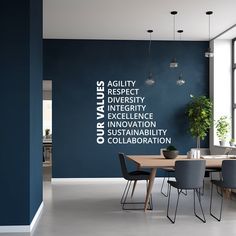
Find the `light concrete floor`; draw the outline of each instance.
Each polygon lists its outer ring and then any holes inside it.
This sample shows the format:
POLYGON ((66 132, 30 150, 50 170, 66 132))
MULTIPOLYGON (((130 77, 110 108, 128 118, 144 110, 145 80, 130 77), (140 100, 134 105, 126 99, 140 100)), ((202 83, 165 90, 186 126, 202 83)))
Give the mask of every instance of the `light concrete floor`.
MULTIPOLYGON (((166 217, 166 211, 167 199, 160 194, 161 179, 156 179, 153 195, 154 210, 146 213, 142 211, 123 211, 119 203, 122 192, 126 182, 123 180, 98 180, 87 180, 75 182, 56 183, 44 182, 44 208, 38 224, 33 233, 29 234, 4 234, 10 236, 16 235, 21 236, 31 235, 36 236, 119 236, 149 236, 184 235, 197 236, 212 235, 216 236, 229 235, 236 235, 236 200, 225 199, 223 210, 223 218, 221 222, 218 222, 209 215, 209 181, 205 186, 205 193, 202 202, 205 212, 207 223, 203 223, 196 218, 193 213, 193 195, 190 191, 187 196, 181 196, 176 223, 172 224, 166 217)), ((140 200, 144 195, 145 183, 139 183, 135 195, 135 200, 140 200)), ((173 191, 173 198, 172 207, 176 199, 176 191, 173 191)))

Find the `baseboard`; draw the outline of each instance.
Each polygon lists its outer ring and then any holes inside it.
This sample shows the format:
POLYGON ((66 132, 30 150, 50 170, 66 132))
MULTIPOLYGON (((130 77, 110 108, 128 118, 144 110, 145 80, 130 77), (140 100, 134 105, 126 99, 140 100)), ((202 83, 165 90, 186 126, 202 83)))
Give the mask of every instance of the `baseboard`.
POLYGON ((123 180, 125 181, 124 178, 118 177, 116 178, 52 178, 51 181, 53 183, 61 183, 78 182, 103 182, 114 181, 112 182, 116 181, 119 182, 123 180))
POLYGON ((37 224, 41 215, 44 203, 42 202, 37 211, 30 225, 23 225, 11 226, 13 225, 5 226, 0 226, 0 233, 25 233, 32 232, 35 227, 37 224))
MULTIPOLYGON (((109 181, 113 182, 117 182, 126 181, 123 177, 117 177, 115 178, 52 178, 51 181, 52 184, 61 183, 74 183, 79 182, 77 183, 85 182, 89 183, 90 181, 91 183, 98 182, 109 182, 109 181)), ((156 181, 162 181, 164 177, 156 177, 156 181)))
POLYGON ((44 203, 42 202, 39 207, 30 225, 30 232, 33 231, 34 228, 37 224, 39 220, 43 209, 44 203))

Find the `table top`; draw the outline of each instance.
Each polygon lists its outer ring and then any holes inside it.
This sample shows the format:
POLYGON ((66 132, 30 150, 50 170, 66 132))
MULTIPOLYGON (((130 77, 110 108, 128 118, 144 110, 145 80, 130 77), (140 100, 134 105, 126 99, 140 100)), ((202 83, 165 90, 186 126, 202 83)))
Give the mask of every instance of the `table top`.
MULTIPOLYGON (((165 159, 164 156, 158 155, 127 155, 128 158, 136 163, 139 167, 148 168, 170 167, 174 167, 175 163, 175 161, 180 160, 193 161, 199 159, 188 159, 186 155, 180 155, 175 159, 165 159)), ((227 158, 214 158, 214 156, 211 157, 213 158, 206 158, 206 167, 221 167, 222 163, 222 161, 226 159, 227 158)), ((200 158, 203 159, 205 158, 200 158)))

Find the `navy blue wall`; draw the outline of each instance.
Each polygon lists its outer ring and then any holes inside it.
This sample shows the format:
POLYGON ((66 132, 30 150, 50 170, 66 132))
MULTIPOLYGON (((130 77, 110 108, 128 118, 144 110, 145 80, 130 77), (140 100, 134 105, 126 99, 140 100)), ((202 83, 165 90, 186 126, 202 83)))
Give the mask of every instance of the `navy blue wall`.
MULTIPOLYGON (((34 138, 33 131, 38 132, 41 127, 41 103, 32 101, 29 100, 34 96, 29 92, 34 86, 36 79, 30 80, 37 75, 37 80, 42 80, 41 75, 41 63, 42 56, 38 53, 41 49, 41 35, 38 39, 41 29, 41 8, 33 12, 38 14, 33 18, 39 23, 30 25, 30 1, 23 1, 13 0, 1 2, 0 14, 2 20, 0 22, 2 36, 0 39, 0 66, 1 90, 0 97, 1 114, 0 118, 1 126, 0 173, 1 192, 0 197, 0 225, 28 225, 42 200, 41 190, 37 189, 42 178, 38 175, 38 170, 42 164, 38 165, 33 162, 38 159, 40 153, 40 160, 42 160, 41 138, 40 133, 35 135, 39 138, 34 138), (36 35, 30 37, 30 28, 34 25, 36 35), (34 106, 34 110, 29 108, 34 106), (30 151, 35 148, 34 152, 30 151), (35 177, 33 173, 37 173, 35 177), (36 20, 37 16, 40 18, 36 20)), ((35 100, 41 100, 40 93, 37 91, 35 100)), ((33 3, 39 7, 42 0, 38 0, 33 3)), ((34 88, 34 92, 42 88, 34 88)))
MULTIPOLYGON (((199 95, 208 95, 208 60, 204 58, 204 51, 209 46, 207 42, 182 42, 156 41, 152 43, 152 71, 157 81, 156 86, 148 87, 144 85, 148 69, 147 55, 148 41, 124 41, 68 40, 44 40, 44 78, 53 80, 53 177, 107 177, 120 176, 119 164, 117 158, 117 152, 124 152, 130 154, 159 154, 161 148, 167 145, 150 144, 146 145, 142 144, 138 145, 131 144, 127 145, 112 145, 106 144, 100 145, 96 143, 96 80, 102 80, 106 82, 110 80, 136 80, 141 95, 146 97, 147 111, 154 112, 159 128, 167 129, 174 145, 184 154, 192 147, 196 146, 195 142, 187 131, 187 120, 185 116, 186 105, 190 100, 190 94, 199 95), (175 83, 181 70, 187 83, 179 88, 175 83), (179 63, 179 68, 171 69, 167 66, 174 55, 179 63)), ((208 139, 201 146, 208 146, 208 139)))
POLYGON ((42 79, 43 75, 42 66, 42 6, 42 0, 31 0, 30 9, 30 187, 30 222, 31 222, 42 201, 42 79))

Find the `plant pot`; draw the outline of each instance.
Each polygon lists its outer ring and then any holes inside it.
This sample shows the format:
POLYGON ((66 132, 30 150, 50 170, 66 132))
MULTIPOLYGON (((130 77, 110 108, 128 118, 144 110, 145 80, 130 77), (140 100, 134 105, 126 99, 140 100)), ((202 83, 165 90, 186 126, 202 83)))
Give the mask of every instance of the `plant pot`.
POLYGON ((219 141, 220 145, 221 146, 226 146, 226 141, 225 140, 221 140, 219 141))
POLYGON ((173 150, 171 151, 167 150, 163 150, 163 154, 166 159, 174 159, 178 156, 179 152, 178 150, 173 150))

